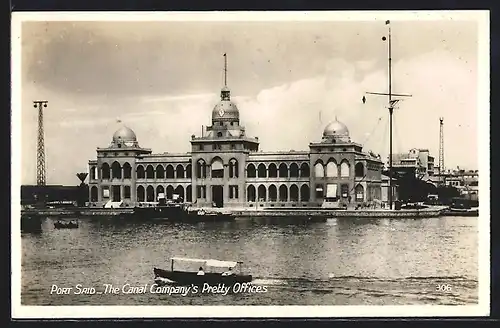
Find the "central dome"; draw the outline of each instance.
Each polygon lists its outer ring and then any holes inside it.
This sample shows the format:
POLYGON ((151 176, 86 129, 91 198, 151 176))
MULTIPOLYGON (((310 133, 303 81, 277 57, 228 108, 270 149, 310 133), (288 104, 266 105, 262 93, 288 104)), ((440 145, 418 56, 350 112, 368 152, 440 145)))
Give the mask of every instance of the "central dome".
POLYGON ((327 125, 324 130, 323 135, 323 136, 328 137, 348 137, 349 135, 349 131, 346 125, 336 119, 332 122, 327 125))
POLYGON ((123 126, 114 133, 113 137, 113 141, 116 142, 128 142, 133 141, 133 142, 137 141, 137 138, 135 132, 131 129, 125 126, 123 126))
POLYGON ((232 101, 228 100, 221 100, 214 108, 212 112, 212 120, 219 120, 234 119, 239 120, 239 111, 236 105, 232 101))

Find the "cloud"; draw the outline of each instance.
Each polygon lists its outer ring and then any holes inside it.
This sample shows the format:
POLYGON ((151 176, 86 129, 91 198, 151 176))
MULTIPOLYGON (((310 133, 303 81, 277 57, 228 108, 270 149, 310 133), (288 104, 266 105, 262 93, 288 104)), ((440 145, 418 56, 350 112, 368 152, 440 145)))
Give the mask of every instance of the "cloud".
MULTIPOLYGON (((151 148, 157 153, 189 151, 191 134, 200 135, 202 126, 211 125, 211 112, 218 100, 221 83, 221 63, 217 61, 223 49, 230 49, 230 85, 233 99, 240 110, 241 124, 246 127, 247 135, 259 137, 262 150, 307 150, 309 142, 320 140, 325 126, 336 117, 347 125, 354 141, 364 143, 365 150, 372 150, 385 156, 388 152, 387 98, 379 96, 367 96, 366 105, 360 101, 366 91, 387 92, 387 63, 384 58, 385 45, 374 42, 385 29, 369 25, 358 27, 339 24, 302 25, 253 30, 244 24, 235 27, 229 35, 220 36, 226 25, 216 25, 209 29, 184 25, 185 29, 166 24, 129 26, 109 24, 86 24, 82 23, 49 23, 45 29, 36 24, 27 29, 26 49, 23 53, 22 146, 22 183, 35 183, 37 118, 31 103, 33 99, 48 99, 50 104, 45 113, 45 129, 48 175, 49 183, 78 184, 75 173, 86 170, 88 160, 96 158, 96 147, 106 147, 117 129, 124 124, 135 130, 141 146, 151 148), (33 58, 35 46, 42 46, 37 60, 33 58), (176 29, 193 33, 179 33, 176 29)), ((476 31, 468 26, 433 24, 400 26, 394 47, 393 92, 413 94, 398 105, 394 117, 394 151, 406 151, 412 147, 429 148, 437 161, 439 142, 439 117, 445 117, 445 160, 448 166, 477 167, 477 74, 474 42, 467 38, 476 31), (410 36, 424 32, 435 32, 424 37, 410 36)))
MULTIPOLYGON (((29 82, 33 81, 53 90, 70 94, 123 96, 196 94, 215 92, 222 82, 222 54, 227 51, 229 63, 229 84, 241 95, 254 95, 262 89, 292 81, 313 77, 323 73, 325 60, 336 58, 341 61, 358 62, 358 69, 362 71, 377 70, 385 61, 386 45, 379 38, 387 33, 385 25, 371 22, 324 22, 98 22, 27 22, 23 24, 23 80, 29 82)), ((439 21, 411 22, 394 22, 394 56, 401 59, 411 58, 436 49, 447 51, 464 59, 473 57, 477 28, 475 22, 454 21, 448 22, 439 21)))
POLYGON ((142 101, 145 103, 156 102, 167 102, 186 101, 190 101, 198 99, 214 99, 214 94, 206 93, 208 94, 181 95, 175 96, 169 96, 147 97, 143 97, 142 101))

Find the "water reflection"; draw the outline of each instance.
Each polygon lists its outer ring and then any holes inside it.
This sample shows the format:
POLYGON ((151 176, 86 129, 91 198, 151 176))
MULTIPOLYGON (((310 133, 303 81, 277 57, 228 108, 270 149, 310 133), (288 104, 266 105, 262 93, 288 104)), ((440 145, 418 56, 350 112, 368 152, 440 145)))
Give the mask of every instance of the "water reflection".
MULTIPOLYGON (((152 267, 169 268, 169 257, 213 258, 227 260, 243 260, 246 272, 267 283, 279 281, 269 294, 249 298, 243 295, 238 296, 232 301, 242 304, 296 304, 365 304, 366 299, 377 303, 382 298, 391 304, 400 304, 415 298, 418 302, 423 301, 419 296, 408 296, 409 290, 421 291, 423 283, 406 279, 410 277, 465 277, 463 284, 468 299, 476 300, 477 287, 474 283, 477 279, 477 221, 473 218, 454 218, 393 220, 389 219, 358 220, 337 218, 321 223, 296 224, 260 223, 254 220, 238 220, 231 222, 187 224, 162 222, 130 222, 114 219, 82 218, 78 229, 53 229, 53 220, 47 218, 43 223, 43 232, 38 234, 22 234, 23 272, 23 300, 31 304, 54 302, 58 304, 78 304, 85 301, 66 296, 58 298, 46 296, 52 283, 71 285, 79 283, 94 285, 109 283, 121 285, 127 282, 138 284, 152 283, 152 267), (373 296, 384 289, 388 296, 373 296)), ((166 298, 152 295, 125 299, 117 298, 101 299, 107 304, 150 304, 166 298)), ((198 298, 168 299, 175 304, 205 304, 198 298)), ((452 302, 448 298, 442 302, 452 302)))

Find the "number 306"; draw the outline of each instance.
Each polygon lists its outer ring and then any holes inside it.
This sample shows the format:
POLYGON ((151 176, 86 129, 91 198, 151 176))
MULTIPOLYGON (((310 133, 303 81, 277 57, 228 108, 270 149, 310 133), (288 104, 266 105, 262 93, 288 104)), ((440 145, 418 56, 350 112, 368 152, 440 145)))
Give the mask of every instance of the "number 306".
POLYGON ((438 284, 436 287, 436 291, 443 292, 450 292, 451 290, 451 286, 448 284, 438 284))

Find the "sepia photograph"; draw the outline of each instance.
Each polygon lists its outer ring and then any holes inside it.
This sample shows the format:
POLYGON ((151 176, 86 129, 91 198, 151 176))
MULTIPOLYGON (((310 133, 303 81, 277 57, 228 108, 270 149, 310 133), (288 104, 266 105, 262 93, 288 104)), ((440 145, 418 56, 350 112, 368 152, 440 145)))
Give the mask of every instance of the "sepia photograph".
POLYGON ((326 12, 76 12, 12 13, 12 314, 13 318, 208 317, 484 316, 489 314, 490 291, 489 136, 489 11, 390 11, 326 12))

